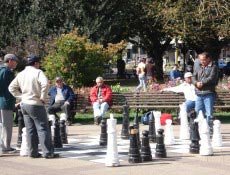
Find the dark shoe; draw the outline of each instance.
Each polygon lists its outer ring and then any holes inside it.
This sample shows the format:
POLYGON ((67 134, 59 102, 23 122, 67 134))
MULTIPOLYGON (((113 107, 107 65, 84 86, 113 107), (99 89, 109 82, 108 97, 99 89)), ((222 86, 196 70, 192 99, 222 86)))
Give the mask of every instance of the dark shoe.
POLYGON ((59 158, 61 156, 59 154, 53 153, 51 154, 47 154, 44 158, 48 159, 59 158))
POLYGON ((28 157, 32 158, 42 158, 42 154, 38 153, 37 155, 32 155, 28 157))
POLYGON ((99 125, 101 121, 101 116, 96 116, 94 119, 94 123, 95 125, 99 125))
POLYGON ((9 148, 9 149, 2 150, 2 153, 15 153, 17 150, 13 148, 9 148))

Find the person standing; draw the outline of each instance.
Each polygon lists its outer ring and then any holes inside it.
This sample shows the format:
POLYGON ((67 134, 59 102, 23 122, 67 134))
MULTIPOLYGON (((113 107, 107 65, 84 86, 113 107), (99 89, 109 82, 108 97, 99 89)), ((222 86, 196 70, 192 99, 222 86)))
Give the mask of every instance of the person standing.
POLYGON ((48 159, 53 158, 59 157, 59 155, 54 153, 53 147, 51 141, 51 134, 49 128, 48 119, 46 111, 44 104, 46 99, 49 86, 48 80, 43 71, 39 69, 40 65, 40 58, 34 55, 32 55, 27 58, 27 65, 24 70, 20 72, 10 84, 9 86, 9 90, 13 96, 17 97, 21 97, 21 108, 22 112, 27 133, 27 137, 29 150, 29 157, 34 158, 38 158, 42 156, 38 151, 38 143, 41 143, 41 148, 43 152, 43 157, 48 159))
POLYGON ((67 118, 67 122, 70 126, 73 121, 71 114, 71 107, 73 106, 74 98, 75 100, 75 95, 71 87, 63 83, 62 78, 60 77, 56 77, 55 79, 56 85, 50 88, 49 92, 48 90, 48 94, 50 97, 50 103, 48 108, 48 112, 49 114, 53 114, 57 117, 56 113, 62 111, 66 114, 67 118))
POLYGON ((104 83, 104 81, 102 77, 97 77, 96 80, 96 85, 91 89, 90 94, 90 99, 92 103, 94 112, 94 123, 98 126, 102 118, 105 118, 105 113, 107 110, 112 104, 112 91, 110 87, 104 83))
POLYGON ((142 58, 136 69, 136 72, 138 76, 139 82, 139 84, 136 88, 135 92, 140 92, 141 88, 143 87, 145 93, 146 91, 146 66, 145 61, 146 63, 146 58, 142 58))
POLYGON ((18 63, 18 58, 13 54, 6 54, 4 57, 4 64, 0 66, 0 122, 2 123, 3 131, 2 136, 0 139, 2 139, 2 149, 3 153, 8 152, 15 151, 15 149, 11 147, 12 130, 13 126, 13 112, 15 105, 16 100, 14 96, 9 92, 8 87, 11 82, 14 78, 14 72, 11 70, 15 69, 18 63))
POLYGON ((216 64, 212 61, 210 56, 208 52, 204 52, 198 55, 199 62, 196 64, 194 64, 194 76, 195 82, 194 82, 196 89, 195 87, 196 96, 197 94, 197 99, 195 103, 195 110, 197 114, 201 111, 203 112, 204 116, 206 116, 207 121, 212 132, 213 112, 213 110, 215 94, 215 87, 217 86, 218 82, 218 68, 216 64))
POLYGON ((146 75, 147 83, 149 83, 153 81, 154 80, 154 76, 155 66, 152 62, 152 59, 148 58, 146 60, 146 75))

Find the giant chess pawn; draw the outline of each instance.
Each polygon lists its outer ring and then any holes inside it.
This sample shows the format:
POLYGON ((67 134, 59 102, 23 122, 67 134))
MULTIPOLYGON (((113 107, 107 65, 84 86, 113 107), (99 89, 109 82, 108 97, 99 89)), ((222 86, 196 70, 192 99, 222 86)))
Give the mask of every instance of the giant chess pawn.
POLYGON ((198 121, 199 127, 200 139, 201 137, 200 143, 201 147, 200 145, 200 155, 206 156, 213 155, 213 150, 211 144, 209 131, 209 127, 206 119, 204 119, 202 111, 199 111, 198 118, 194 120, 197 121, 198 121))
POLYGON ((18 121, 18 137, 17 144, 17 148, 20 148, 21 147, 22 139, 22 130, 25 126, 22 111, 21 113, 21 109, 17 109, 18 121))
POLYGON ((130 141, 130 146, 128 156, 129 156, 128 161, 130 163, 140 163, 142 162, 139 148, 137 138, 137 133, 139 132, 138 129, 136 129, 132 126, 129 127, 130 141))
POLYGON ((2 154, 2 123, 0 123, 0 157, 2 154))
POLYGON ((124 139, 129 139, 129 107, 126 103, 123 107, 123 120, 122 125, 121 138, 124 139))
POLYGON ((155 157, 160 158, 166 158, 167 155, 165 146, 164 141, 164 136, 163 134, 164 130, 162 129, 158 129, 157 132, 158 133, 156 137, 156 143, 157 141, 156 148, 155 157))
POLYGON ((172 121, 171 119, 167 119, 166 121, 165 130, 165 142, 164 140, 165 145, 171 145, 175 144, 174 132, 173 131, 172 125, 172 121))
POLYGON ((26 128, 24 127, 22 130, 22 140, 20 152, 20 156, 28 156, 29 154, 29 149, 28 145, 27 136, 26 128))
POLYGON ((107 119, 107 127, 108 141, 107 152, 105 161, 105 165, 108 166, 119 166, 120 164, 118 156, 117 141, 117 135, 116 128, 117 120, 113 118, 113 114, 110 114, 110 119, 107 119))
POLYGON ((53 139, 54 145, 53 143, 54 147, 55 148, 62 148, 63 147, 60 133, 60 127, 58 119, 55 120, 54 133, 54 138, 53 136, 54 141, 53 139))
POLYGON ((189 133, 188 119, 187 119, 186 104, 184 103, 179 105, 180 107, 180 114, 179 112, 180 120, 180 139, 182 140, 186 140, 190 138, 189 133))
POLYGON ((194 121, 196 117, 196 113, 195 111, 191 111, 189 114, 190 122, 190 138, 191 142, 189 152, 192 154, 199 154, 200 147, 199 142, 200 138, 198 126, 198 123, 194 121))
POLYGON ((67 117, 65 113, 61 113, 60 116, 60 131, 61 139, 63 144, 68 144, 67 133, 67 129, 66 125, 67 117))
POLYGON ((139 116, 138 118, 139 109, 137 108, 135 113, 133 125, 134 129, 137 129, 137 140, 138 146, 140 149, 141 145, 140 139, 139 126, 139 116))
POLYGON ((221 129, 221 122, 218 120, 214 120, 213 124, 214 122, 213 130, 212 145, 214 147, 219 147, 223 146, 222 140, 221 129))
POLYGON ((151 150, 149 142, 148 131, 144 130, 142 133, 143 136, 142 137, 141 153, 141 157, 143 162, 148 161, 152 161, 152 157, 151 150))
POLYGON ((149 117, 149 132, 148 136, 150 141, 151 142, 155 143, 156 141, 156 135, 155 126, 155 122, 153 114, 153 113, 152 111, 149 117))
POLYGON ((157 133, 158 129, 162 129, 160 118, 161 116, 161 111, 153 111, 153 113, 155 121, 155 133, 157 133))
POLYGON ((100 146, 106 146, 107 144, 107 127, 106 120, 103 118, 101 122, 101 131, 99 143, 100 146))

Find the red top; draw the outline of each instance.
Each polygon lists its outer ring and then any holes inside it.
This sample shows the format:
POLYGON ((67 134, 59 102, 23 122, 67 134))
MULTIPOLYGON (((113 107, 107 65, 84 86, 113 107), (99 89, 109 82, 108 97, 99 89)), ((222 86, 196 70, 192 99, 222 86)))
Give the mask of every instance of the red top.
MULTIPOLYGON (((107 102, 109 105, 110 107, 112 104, 112 91, 110 87, 108 85, 104 84, 103 84, 101 88, 102 102, 107 102)), ((92 103, 92 104, 98 100, 98 88, 100 88, 96 85, 91 89, 90 94, 90 99, 92 103)))

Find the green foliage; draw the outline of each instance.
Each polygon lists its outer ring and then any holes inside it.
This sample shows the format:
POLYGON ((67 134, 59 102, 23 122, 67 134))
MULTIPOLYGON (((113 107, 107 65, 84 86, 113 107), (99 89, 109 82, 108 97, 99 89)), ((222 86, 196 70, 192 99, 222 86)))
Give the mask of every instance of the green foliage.
POLYGON ((115 84, 117 85, 111 85, 112 92, 120 93, 123 92, 128 92, 131 90, 127 87, 121 87, 120 83, 115 84))
POLYGON ((96 77, 104 73, 104 64, 107 64, 110 60, 123 46, 121 43, 108 45, 111 47, 105 48, 99 44, 92 43, 86 36, 79 36, 77 31, 74 31, 68 34, 64 34, 59 37, 54 44, 50 46, 49 53, 45 58, 43 65, 46 71, 47 76, 52 79, 57 76, 62 76, 67 84, 69 84, 76 88, 77 87, 87 86, 91 86, 96 77))

